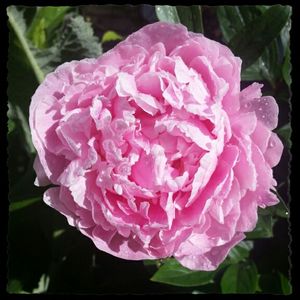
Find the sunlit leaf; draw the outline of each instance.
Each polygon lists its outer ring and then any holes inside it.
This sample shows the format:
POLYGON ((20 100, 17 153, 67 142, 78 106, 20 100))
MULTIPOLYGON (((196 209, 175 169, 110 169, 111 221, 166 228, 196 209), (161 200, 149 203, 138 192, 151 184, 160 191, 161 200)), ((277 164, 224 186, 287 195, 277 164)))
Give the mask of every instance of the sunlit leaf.
MULTIPOLYGON (((102 52, 102 48, 100 43, 94 35, 93 30, 90 24, 84 20, 82 16, 76 15, 71 15, 67 18, 65 18, 63 24, 56 31, 56 36, 51 47, 43 49, 37 48, 26 36, 26 24, 24 20, 23 11, 19 10, 14 6, 10 6, 7 10, 9 21, 34 72, 39 83, 43 81, 45 75, 46 75, 63 62, 78 59, 94 57, 98 57, 102 52)), ((46 40, 43 44, 46 44, 46 40)))
POLYGON ((53 6, 49 6, 47 7, 38 7, 34 17, 27 31, 27 36, 33 43, 36 47, 40 48, 44 48, 49 45, 48 41, 52 38, 54 29, 56 29, 58 25, 62 22, 65 15, 72 7, 66 6, 55 7, 53 6))
POLYGON ((47 290, 49 286, 50 281, 50 277, 48 275, 44 274, 43 273, 39 281, 38 286, 37 288, 33 289, 32 293, 34 294, 38 294, 45 293, 47 290))
POLYGON ((38 81, 42 82, 44 78, 44 74, 35 56, 33 51, 32 51, 30 43, 26 37, 26 24, 24 19, 23 12, 19 10, 14 6, 9 6, 7 9, 7 13, 9 20, 9 22, 14 31, 29 62, 35 74, 38 81))
POLYGON ((102 48, 100 43, 94 34, 90 24, 84 20, 82 16, 71 16, 65 18, 63 25, 57 30, 57 34, 52 47, 36 52, 36 56, 45 74, 46 74, 52 71, 59 65, 64 62, 74 60, 79 60, 85 58, 90 58, 97 57, 102 54, 102 48))
POLYGON ((193 271, 186 268, 182 266, 174 259, 170 259, 166 261, 152 277, 151 280, 157 282, 178 286, 187 287, 198 286, 207 284, 213 282, 213 278, 216 272, 212 271, 193 271))
POLYGON ((160 21, 163 21, 171 23, 180 23, 180 21, 177 10, 175 6, 161 5, 156 5, 155 8, 157 16, 160 21))
POLYGON ((123 39, 122 36, 117 33, 113 31, 107 31, 103 34, 101 42, 103 43, 106 42, 118 40, 122 40, 123 39))

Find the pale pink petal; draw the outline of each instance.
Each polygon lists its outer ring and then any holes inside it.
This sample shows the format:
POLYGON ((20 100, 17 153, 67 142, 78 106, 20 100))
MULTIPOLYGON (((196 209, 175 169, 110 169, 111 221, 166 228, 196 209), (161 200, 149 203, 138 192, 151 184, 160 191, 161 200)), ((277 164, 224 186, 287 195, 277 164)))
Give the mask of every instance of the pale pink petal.
POLYGON ((240 94, 240 100, 242 107, 243 105, 245 106, 249 100, 250 102, 251 100, 252 99, 259 98, 262 96, 261 89, 263 86, 263 84, 260 84, 255 82, 243 89, 240 94))
POLYGON ((180 24, 173 24, 171 27, 169 23, 163 22, 158 22, 156 23, 147 25, 138 31, 129 36, 123 43, 136 45, 141 46, 147 49, 151 48, 154 44, 161 42, 164 44, 166 50, 166 54, 169 54, 177 45, 181 44, 188 39, 188 36, 186 28, 180 24))
POLYGON ((260 122, 257 122, 256 127, 254 131, 251 135, 251 137, 255 144, 258 146, 262 153, 266 153, 265 152, 268 146, 268 142, 270 138, 271 134, 271 131, 260 122))
POLYGON ((257 210, 257 197, 256 193, 248 191, 244 197, 240 200, 240 209, 242 213, 241 214, 237 224, 236 230, 242 232, 247 232, 252 231, 255 227, 258 219, 257 210))
POLYGON ((268 145, 266 150, 264 154, 264 156, 266 160, 269 164, 271 168, 277 165, 279 162, 283 152, 283 145, 281 141, 278 136, 274 133, 272 133, 268 141, 268 145))
POLYGON ((245 234, 237 232, 232 240, 225 244, 224 245, 215 247, 210 251, 203 254, 197 255, 197 253, 192 255, 182 256, 178 257, 175 253, 175 257, 183 266, 192 270, 196 270, 211 271, 216 270, 219 265, 225 258, 231 249, 242 240, 245 238, 245 234))
POLYGON ((251 100, 245 104, 243 110, 246 111, 254 111, 258 120, 264 124, 265 126, 271 130, 277 127, 278 119, 278 106, 274 98, 270 96, 266 96, 268 97, 256 98, 251 100))
POLYGON ((93 233, 91 237, 93 241, 97 248, 110 254, 120 258, 134 260, 153 259, 154 257, 147 253, 144 249, 139 243, 132 239, 127 239, 120 235, 121 234, 116 234, 102 230, 100 227, 97 227, 97 231, 93 231, 93 233), (108 239, 109 243, 106 242, 108 239))
POLYGON ((48 178, 40 161, 39 156, 36 156, 35 160, 34 161, 33 167, 37 175, 36 179, 34 183, 37 186, 45 186, 50 184, 51 182, 48 178))
POLYGON ((136 83, 137 89, 141 92, 145 94, 148 94, 156 98, 161 98, 162 96, 162 84, 163 84, 158 74, 154 72, 147 72, 149 73, 144 73, 139 77, 136 79, 136 83))

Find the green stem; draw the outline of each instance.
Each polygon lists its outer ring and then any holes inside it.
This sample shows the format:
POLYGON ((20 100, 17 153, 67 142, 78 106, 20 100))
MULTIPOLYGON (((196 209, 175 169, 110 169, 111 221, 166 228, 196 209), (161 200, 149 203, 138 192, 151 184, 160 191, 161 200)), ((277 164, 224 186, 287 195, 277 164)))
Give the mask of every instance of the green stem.
POLYGON ((29 45, 26 39, 22 33, 13 15, 8 10, 7 12, 9 19, 9 21, 17 36, 29 61, 32 67, 38 81, 40 84, 44 79, 44 73, 43 73, 30 49, 29 45))

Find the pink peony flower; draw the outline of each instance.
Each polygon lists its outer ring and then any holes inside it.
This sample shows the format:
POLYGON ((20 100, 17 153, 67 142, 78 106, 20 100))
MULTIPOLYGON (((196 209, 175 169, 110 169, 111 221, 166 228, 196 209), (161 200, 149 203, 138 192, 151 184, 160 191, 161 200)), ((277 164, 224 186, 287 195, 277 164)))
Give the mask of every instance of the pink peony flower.
POLYGON ((277 125, 278 107, 273 97, 262 97, 261 84, 255 83, 240 92, 241 59, 234 56, 228 48, 199 34, 188 32, 184 26, 158 22, 144 27, 97 59, 87 59, 65 63, 49 74, 34 94, 30 107, 30 124, 33 142, 38 154, 34 166, 37 175, 36 184, 41 186, 53 184, 44 194, 44 201, 67 217, 68 223, 90 238, 99 249, 118 257, 131 260, 154 259, 173 256, 185 267, 196 270, 214 270, 225 258, 231 248, 245 238, 244 232, 254 230, 257 220, 257 208, 276 204, 278 200, 271 191, 276 185, 271 169, 279 162, 283 148, 281 141, 272 131, 277 125))

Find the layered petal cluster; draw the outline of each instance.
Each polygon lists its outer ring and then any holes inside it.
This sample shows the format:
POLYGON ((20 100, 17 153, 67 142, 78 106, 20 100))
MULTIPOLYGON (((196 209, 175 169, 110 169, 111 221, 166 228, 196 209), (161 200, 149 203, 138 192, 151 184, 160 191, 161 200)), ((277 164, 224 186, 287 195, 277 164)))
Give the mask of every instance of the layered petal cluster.
POLYGON ((260 84, 255 83, 240 91, 241 60, 226 47, 199 34, 188 32, 184 26, 158 22, 144 27, 98 58, 65 63, 48 75, 33 96, 30 108, 30 125, 33 142, 38 154, 34 166, 37 175, 36 184, 42 186, 50 184, 55 185, 44 193, 44 201, 67 217, 68 223, 90 238, 99 249, 121 258, 132 260, 163 258, 173 256, 183 265, 193 270, 214 270, 223 261, 230 249, 244 238, 244 232, 253 230, 257 221, 257 208, 276 204, 278 201, 272 191, 276 185, 271 169, 279 162, 283 148, 281 141, 272 131, 277 125, 278 107, 273 97, 262 97, 260 84))

